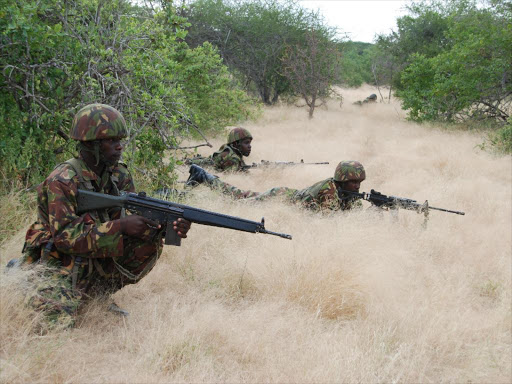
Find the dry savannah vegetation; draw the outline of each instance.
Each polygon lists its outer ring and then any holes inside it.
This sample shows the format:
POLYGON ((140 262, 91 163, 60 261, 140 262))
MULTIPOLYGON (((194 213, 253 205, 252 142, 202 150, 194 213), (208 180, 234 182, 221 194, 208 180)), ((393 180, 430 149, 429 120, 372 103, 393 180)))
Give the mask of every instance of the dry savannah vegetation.
MULTIPOLYGON (((466 382, 511 383, 511 328, 512 166, 510 156, 495 156, 480 150, 481 134, 407 123, 397 104, 351 105, 376 91, 365 87, 355 90, 343 90, 345 98, 342 108, 334 101, 309 121, 306 111, 288 106, 267 107, 259 120, 244 125, 254 134, 252 161, 330 161, 327 165, 250 170, 250 175, 228 175, 226 181, 258 191, 280 185, 301 188, 332 175, 339 160, 359 159, 367 168, 367 179, 360 188, 430 202, 432 206, 465 211, 466 217, 433 211, 426 229, 422 229, 422 216, 410 211, 400 211, 397 216, 370 210, 322 216, 276 201, 253 204, 234 202, 203 187, 194 188, 189 204, 254 220, 265 217, 267 229, 293 234, 293 241, 195 225, 181 248, 167 246, 155 269, 139 285, 129 286, 114 295, 117 303, 132 314, 126 320, 108 312, 102 302, 93 302, 81 312, 78 328, 37 334, 39 318, 24 307, 21 292, 28 272, 1 273, 0 378, 3 383, 24 382, 80 383, 235 382, 466 382)), ((1 264, 19 255, 26 227, 22 228, 1 247, 1 264)), ((223 136, 213 141, 220 146, 223 136)))

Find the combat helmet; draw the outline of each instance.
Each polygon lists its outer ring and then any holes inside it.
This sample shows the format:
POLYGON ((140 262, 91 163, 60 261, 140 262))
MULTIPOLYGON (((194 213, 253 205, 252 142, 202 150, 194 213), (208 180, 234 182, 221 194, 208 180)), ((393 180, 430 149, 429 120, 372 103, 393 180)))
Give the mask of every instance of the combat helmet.
POLYGON ((73 119, 70 136, 72 139, 80 141, 90 141, 115 138, 123 138, 127 136, 127 130, 126 123, 121 113, 113 107, 102 104, 90 104, 79 110, 73 119))
POLYGON ((242 140, 248 138, 252 139, 253 138, 251 134, 247 129, 240 127, 236 127, 229 132, 227 144, 231 144, 237 141, 242 140))
POLYGON ((363 181, 366 177, 365 170, 363 166, 360 162, 356 161, 341 161, 337 166, 334 175, 334 180, 337 181, 342 182, 350 180, 356 180, 363 181))

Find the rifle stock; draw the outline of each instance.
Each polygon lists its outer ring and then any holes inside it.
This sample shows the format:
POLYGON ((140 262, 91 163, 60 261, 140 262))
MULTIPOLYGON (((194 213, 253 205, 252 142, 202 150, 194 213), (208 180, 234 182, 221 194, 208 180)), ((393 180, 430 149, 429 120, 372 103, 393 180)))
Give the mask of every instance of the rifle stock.
POLYGON ((120 196, 115 196, 79 189, 77 199, 78 206, 77 213, 80 214, 88 211, 101 210, 118 207, 127 209, 131 212, 145 217, 158 222, 165 231, 165 244, 180 246, 181 240, 173 229, 172 223, 179 218, 183 218, 187 220, 198 224, 254 233, 260 233, 273 235, 288 239, 292 239, 291 235, 269 231, 265 229, 263 217, 261 222, 253 221, 233 216, 226 215, 193 207, 163 200, 147 197, 144 192, 137 193, 125 193, 120 196))

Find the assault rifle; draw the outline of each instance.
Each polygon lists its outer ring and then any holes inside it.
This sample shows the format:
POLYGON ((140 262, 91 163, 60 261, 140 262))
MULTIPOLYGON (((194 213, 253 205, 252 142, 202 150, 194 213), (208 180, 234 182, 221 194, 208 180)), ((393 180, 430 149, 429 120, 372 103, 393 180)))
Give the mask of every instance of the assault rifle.
POLYGON ((243 167, 244 170, 254 168, 260 167, 265 166, 263 167, 274 166, 285 166, 306 165, 322 165, 329 164, 329 162, 305 162, 302 158, 300 162, 280 162, 282 161, 275 162, 271 161, 263 160, 262 159, 260 163, 252 163, 251 165, 247 165, 243 167))
POLYGON ((165 232, 165 244, 181 246, 181 239, 173 229, 173 222, 179 218, 183 218, 194 223, 254 233, 260 233, 273 235, 288 239, 292 239, 291 235, 269 231, 265 229, 263 217, 260 223, 241 218, 200 209, 189 206, 153 198, 147 197, 145 192, 133 193, 124 193, 120 196, 115 196, 79 189, 77 199, 79 214, 89 211, 107 209, 117 207, 126 209, 133 213, 143 216, 160 224, 165 232))
POLYGON ((381 208, 394 209, 402 208, 403 209, 416 211, 418 213, 423 213, 425 217, 425 224, 428 219, 429 210, 434 210, 457 214, 460 215, 465 215, 464 212, 434 207, 430 206, 427 199, 423 204, 420 204, 415 200, 393 196, 387 196, 372 189, 370 193, 360 193, 341 190, 341 192, 350 197, 354 197, 368 201, 374 205, 381 208))

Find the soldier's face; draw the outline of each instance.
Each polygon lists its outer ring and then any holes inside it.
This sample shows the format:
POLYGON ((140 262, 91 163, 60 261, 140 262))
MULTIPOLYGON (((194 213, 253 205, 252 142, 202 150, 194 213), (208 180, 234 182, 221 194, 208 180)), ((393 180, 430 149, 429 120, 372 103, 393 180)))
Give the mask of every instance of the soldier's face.
POLYGON ((249 156, 251 151, 251 144, 252 140, 251 138, 247 138, 238 142, 237 145, 238 150, 240 151, 243 156, 249 156))
POLYGON ((121 139, 104 139, 100 141, 100 151, 102 154, 104 159, 107 164, 117 164, 121 157, 123 147, 121 139))
POLYGON ((363 180, 349 180, 342 183, 342 189, 351 192, 359 192, 360 185, 363 180))

